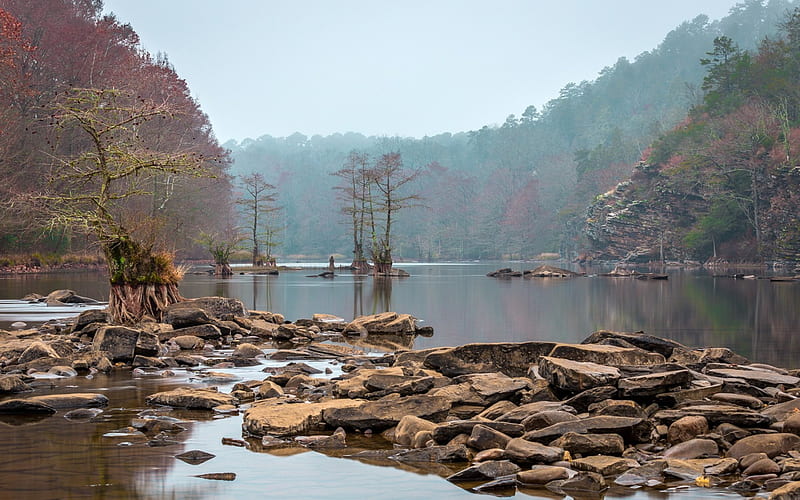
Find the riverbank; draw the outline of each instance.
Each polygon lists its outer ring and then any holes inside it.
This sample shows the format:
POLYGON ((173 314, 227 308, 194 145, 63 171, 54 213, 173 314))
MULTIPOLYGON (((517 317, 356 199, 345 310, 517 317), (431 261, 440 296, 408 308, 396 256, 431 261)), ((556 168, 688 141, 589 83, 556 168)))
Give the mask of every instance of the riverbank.
POLYGON ((568 493, 634 488, 711 487, 751 493, 797 486, 800 442, 798 372, 752 363, 726 348, 691 349, 676 342, 642 334, 595 332, 581 344, 542 342, 471 344, 450 348, 407 350, 415 334, 433 334, 430 329, 419 330, 410 316, 389 313, 348 322, 324 315, 288 323, 278 314, 246 310, 238 300, 216 298, 191 301, 167 311, 163 322, 130 328, 108 325, 103 311, 85 311, 73 323, 49 323, 38 329, 4 332, 0 336, 0 386, 6 395, 0 403, 0 415, 62 414, 76 410, 100 414, 113 403, 100 393, 82 393, 50 397, 42 385, 26 393, 42 375, 80 379, 108 373, 170 377, 187 370, 205 383, 147 395, 147 403, 163 411, 130 422, 151 446, 180 442, 180 432, 167 426, 168 409, 194 408, 222 415, 241 412, 243 435, 234 438, 253 453, 307 448, 326 454, 443 475, 451 483, 472 491, 547 490, 568 493), (267 377, 233 382, 226 370, 268 363, 272 364, 267 377), (353 345, 379 345, 388 352, 368 355, 353 345), (318 372, 309 363, 327 359, 331 368, 318 372), (230 388, 224 392, 207 388, 209 380, 230 388))

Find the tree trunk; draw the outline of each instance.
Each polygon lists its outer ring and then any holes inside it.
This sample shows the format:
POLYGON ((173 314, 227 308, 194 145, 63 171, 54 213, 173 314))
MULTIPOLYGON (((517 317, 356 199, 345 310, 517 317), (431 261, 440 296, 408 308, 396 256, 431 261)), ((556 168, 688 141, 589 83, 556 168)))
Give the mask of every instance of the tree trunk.
POLYGON ((363 259, 354 259, 350 267, 352 271, 356 274, 369 274, 371 270, 367 260, 362 258, 363 259))
POLYGON ((233 275, 233 272, 229 264, 225 263, 224 264, 216 263, 215 266, 214 276, 228 277, 233 275))
POLYGON ((159 322, 162 318, 162 312, 168 305, 182 301, 183 299, 179 292, 177 284, 112 284, 109 297, 108 311, 113 323, 126 324, 133 324, 149 318, 159 322))
POLYGON ((373 269, 374 275, 379 276, 383 276, 390 275, 392 270, 392 261, 391 260, 387 261, 383 261, 375 262, 373 269))

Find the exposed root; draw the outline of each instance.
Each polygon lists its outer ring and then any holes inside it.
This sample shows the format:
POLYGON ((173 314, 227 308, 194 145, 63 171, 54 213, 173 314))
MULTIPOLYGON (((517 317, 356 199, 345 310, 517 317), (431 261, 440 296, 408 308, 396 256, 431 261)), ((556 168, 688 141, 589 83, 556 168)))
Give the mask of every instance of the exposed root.
POLYGON ((176 284, 112 284, 109 297, 108 311, 113 322, 121 324, 134 324, 148 318, 158 321, 162 320, 162 312, 169 305, 184 300, 180 293, 176 284))

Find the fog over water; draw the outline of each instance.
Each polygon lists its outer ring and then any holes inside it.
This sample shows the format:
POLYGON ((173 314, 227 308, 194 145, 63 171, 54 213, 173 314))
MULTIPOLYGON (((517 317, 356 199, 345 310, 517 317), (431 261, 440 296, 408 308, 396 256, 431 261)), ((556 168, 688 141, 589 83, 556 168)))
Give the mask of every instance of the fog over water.
POLYGON ((567 83, 594 79, 602 68, 613 65, 620 56, 633 60, 638 54, 655 48, 672 29, 702 13, 714 20, 723 17, 736 2, 732 0, 677 0, 666 2, 568 0, 557 2, 510 0, 491 2, 463 0, 385 2, 308 0, 293 2, 238 0, 224 3, 208 0, 105 0, 105 9, 135 28, 148 52, 166 54, 210 118, 219 141, 265 135, 286 136, 298 131, 308 135, 353 131, 369 135, 421 136, 478 129, 485 125, 502 123, 509 114, 520 115, 528 105, 540 106, 554 98, 567 83))

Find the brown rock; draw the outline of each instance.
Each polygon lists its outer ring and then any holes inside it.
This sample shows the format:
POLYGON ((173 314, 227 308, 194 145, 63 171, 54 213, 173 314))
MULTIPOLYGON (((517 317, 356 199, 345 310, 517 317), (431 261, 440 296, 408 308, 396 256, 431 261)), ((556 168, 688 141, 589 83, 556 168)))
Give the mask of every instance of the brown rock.
POLYGON ((381 400, 368 402, 357 406, 334 408, 326 409, 323 414, 324 421, 332 427, 340 427, 362 430, 370 429, 375 430, 381 430, 398 424, 404 416, 411 415, 434 421, 444 418, 450 408, 450 403, 445 399, 437 396, 419 395, 397 398, 385 398, 381 400))
POLYGON ((624 450, 624 442, 622 437, 617 434, 580 434, 573 432, 568 432, 550 443, 550 446, 558 447, 570 452, 573 455, 577 454, 584 455, 620 455, 624 450))
POLYGON ((386 312, 373 315, 361 316, 356 318, 345 326, 344 333, 357 335, 366 334, 413 334, 416 330, 416 319, 412 316, 408 314, 399 314, 395 312, 386 312))
POLYGON ((547 446, 520 438, 513 438, 508 443, 505 449, 505 456, 516 463, 552 463, 561 460, 564 455, 564 450, 556 447, 547 446))
POLYGON ((401 418, 394 432, 394 441, 398 444, 404 446, 410 446, 414 443, 414 439, 417 434, 422 431, 427 431, 432 432, 437 425, 436 423, 411 415, 406 415, 401 418))
POLYGON ((454 482, 477 481, 485 481, 516 473, 520 471, 520 467, 507 460, 491 460, 475 465, 469 467, 457 473, 447 477, 447 481, 454 482))
POLYGON ((254 358, 263 355, 264 353, 260 348, 252 344, 248 343, 239 344, 231 355, 235 357, 248 358, 254 358))
POLYGON ((485 425, 477 424, 472 429, 467 445, 472 448, 478 450, 483 450, 495 448, 505 448, 511 438, 511 437, 485 425))
POLYGON ((800 499, 800 481, 793 481, 771 492, 768 500, 796 500, 800 499))
POLYGON ((393 455, 389 458, 401 462, 461 462, 469 460, 469 452, 465 445, 446 445, 442 446, 434 446, 403 451, 393 455))
POLYGON ((323 426, 323 410, 340 407, 351 407, 360 405, 365 402, 357 400, 335 399, 322 402, 297 404, 287 403, 279 399, 270 399, 263 402, 257 402, 249 409, 244 412, 242 428, 247 433, 258 436, 270 435, 277 436, 283 436, 308 433, 323 426))
POLYGON ((791 433, 793 434, 800 435, 800 412, 793 412, 784 420, 783 425, 783 432, 791 433))
POLYGON ((24 364, 37 359, 46 357, 56 359, 60 357, 51 346, 40 341, 33 341, 20 355, 17 361, 18 364, 24 364))
POLYGON ((530 470, 522 471, 517 473, 516 478, 518 482, 524 485, 543 485, 555 480, 566 479, 570 476, 570 470, 564 467, 556 466, 533 466, 530 470))
POLYGON ((714 440, 695 438, 677 444, 667 449, 663 454, 664 458, 687 459, 692 459, 718 455, 719 451, 718 446, 714 440))
POLYGON ((672 388, 685 385, 693 378, 688 370, 675 370, 665 372, 643 375, 619 379, 618 388, 622 397, 632 397, 653 396, 661 393, 670 391, 672 388))
POLYGON ((161 405, 198 409, 211 409, 216 406, 234 404, 236 403, 236 399, 229 395, 220 393, 212 389, 203 389, 180 388, 170 391, 162 392, 151 395, 145 399, 148 404, 161 405))
POLYGON ((702 434, 706 434, 709 429, 707 419, 702 416, 697 415, 693 416, 686 416, 677 420, 670 425, 668 431, 668 440, 671 444, 675 444, 690 440, 702 434))
POLYGON ((778 433, 774 434, 759 434, 746 437, 736 442, 728 451, 728 456, 738 459, 750 453, 763 452, 770 458, 800 448, 800 437, 794 434, 784 433, 778 433))
POLYGON ((454 376, 466 374, 494 372, 500 372, 512 377, 522 377, 527 376, 528 369, 533 364, 538 363, 540 357, 549 354, 556 344, 552 342, 525 342, 521 343, 481 343, 467 344, 453 348, 438 348, 433 350, 424 357, 424 366, 438 371, 446 376, 454 376))
POLYGON ((665 356, 636 348, 629 348, 610 345, 590 344, 559 344, 554 347, 549 356, 581 362, 590 362, 604 366, 649 365, 665 364, 665 356))
POLYGON ((742 473, 745 477, 750 476, 766 474, 777 474, 781 473, 781 467, 772 460, 768 458, 764 458, 755 462, 746 468, 742 473))
POLYGON ((620 377, 620 371, 614 367, 601 365, 591 362, 584 362, 547 356, 542 356, 539 361, 539 374, 555 387, 570 392, 579 392, 590 388, 612 384, 615 384, 620 377))
POLYGON ((563 422, 577 421, 579 418, 573 414, 566 411, 556 410, 545 410, 533 414, 525 418, 521 423, 525 431, 531 431, 545 428, 551 425, 563 422))
POLYGON ((596 473, 602 476, 609 476, 619 474, 639 465, 636 460, 611 456, 596 455, 593 456, 572 460, 570 464, 573 469, 581 471, 596 473))

